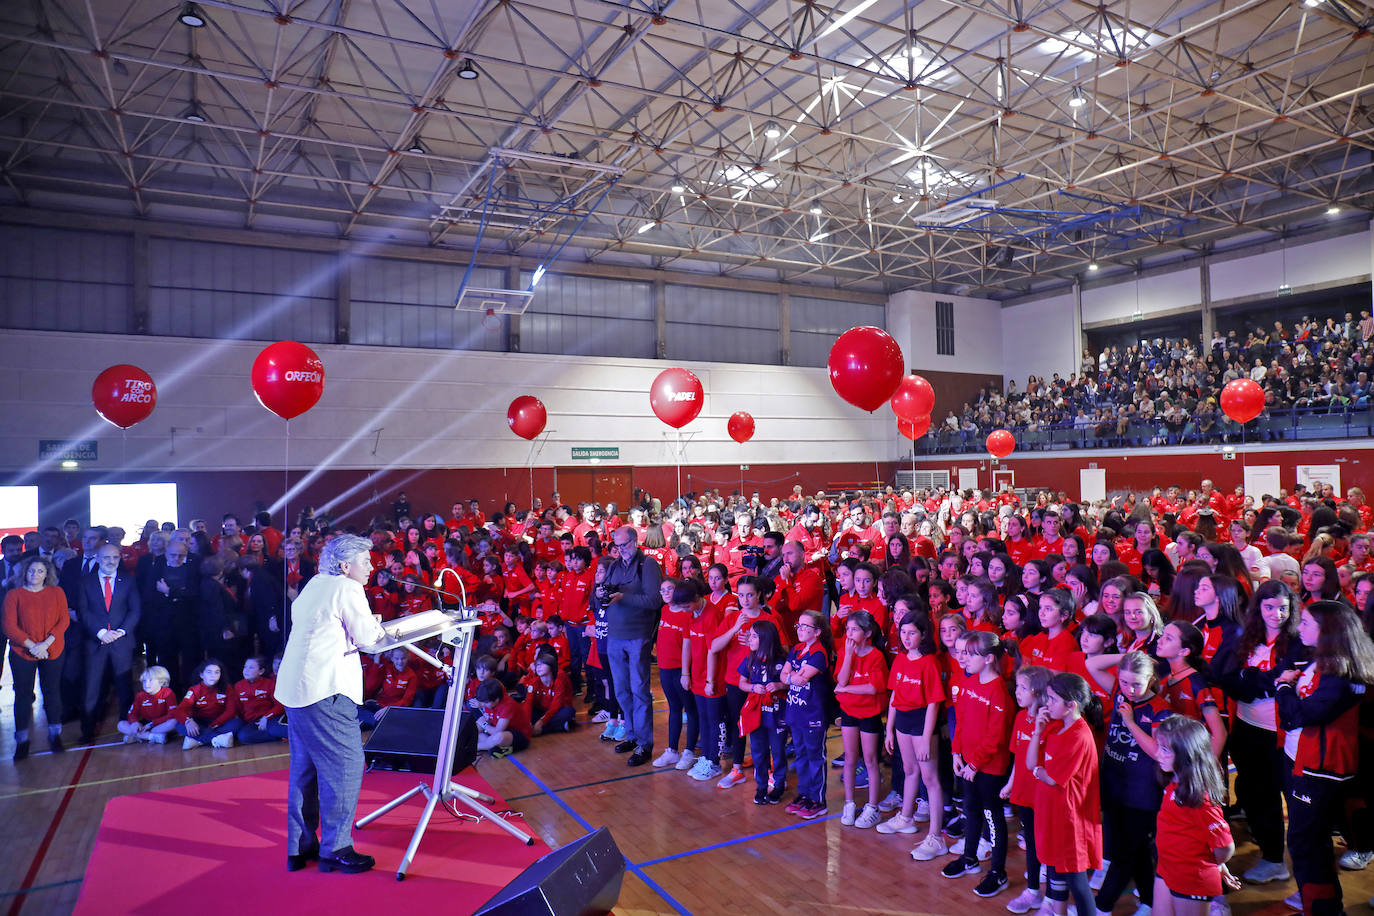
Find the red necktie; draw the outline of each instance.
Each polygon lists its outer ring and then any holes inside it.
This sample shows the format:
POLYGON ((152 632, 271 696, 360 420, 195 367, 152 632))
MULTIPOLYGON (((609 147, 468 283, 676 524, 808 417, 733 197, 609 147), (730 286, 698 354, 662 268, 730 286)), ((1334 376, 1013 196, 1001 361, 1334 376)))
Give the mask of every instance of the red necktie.
POLYGON ((104 585, 103 589, 105 605, 108 613, 112 604, 112 583, 109 576, 102 577, 104 585))

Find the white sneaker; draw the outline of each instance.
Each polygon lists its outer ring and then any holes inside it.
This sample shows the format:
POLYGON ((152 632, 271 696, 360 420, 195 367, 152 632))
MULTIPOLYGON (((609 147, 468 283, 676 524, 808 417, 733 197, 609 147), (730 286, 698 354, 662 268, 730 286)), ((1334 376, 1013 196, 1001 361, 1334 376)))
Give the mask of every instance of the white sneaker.
POLYGON ((1094 891, 1100 890, 1104 881, 1106 872, 1110 864, 1110 861, 1104 859, 1102 863, 1102 868, 1095 870, 1091 873, 1089 882, 1090 888, 1094 891))
POLYGON ((900 793, 893 789, 878 803, 878 810, 882 812, 887 813, 900 809, 903 803, 903 799, 900 793))
MULTIPOLYGON (((992 847, 992 843, 986 839, 980 839, 978 846, 978 857, 980 861, 986 861, 991 858, 992 847)), ((962 837, 949 847, 949 854, 959 856, 963 855, 965 846, 965 841, 962 837)))
POLYGON ((882 815, 877 807, 870 804, 866 804, 854 822, 854 826, 861 829, 866 829, 876 827, 882 819, 882 815))
POLYGON ((888 820, 876 826, 876 832, 883 834, 913 834, 918 831, 913 818, 904 818, 899 812, 888 820))
POLYGON ((611 714, 605 710, 601 710, 594 715, 591 721, 594 723, 605 723, 612 720, 611 714))
POLYGON ((226 733, 214 737, 211 741, 212 747, 219 748, 232 748, 234 745, 234 738, 232 734, 226 733))
POLYGON ((128 733, 123 735, 122 744, 126 745, 131 744, 138 743, 139 739, 135 734, 128 733))
POLYGON ((930 821, 930 809, 928 800, 922 798, 917 800, 914 812, 914 822, 923 823, 930 821))
POLYGON ((1282 881, 1290 879, 1290 873, 1284 862, 1272 862, 1261 858, 1251 867, 1242 873, 1243 880, 1253 884, 1264 884, 1275 881, 1282 881))
POLYGON ((662 768, 676 765, 680 761, 681 755, 675 749, 667 748, 653 762, 653 767, 658 768, 662 768))
POLYGON ((1283 903, 1290 908, 1297 911, 1303 911, 1303 904, 1300 890, 1283 899, 1283 903))
POLYGON ((1141 903, 1132 915, 1133 916, 1151 916, 1152 910, 1152 906, 1141 903))
POLYGON ((147 739, 150 743, 157 744, 165 744, 166 738, 165 733, 150 733, 147 739))
POLYGON ((715 778, 721 776, 721 769, 719 765, 711 762, 708 758, 703 757, 699 757, 688 775, 695 780, 700 781, 707 781, 715 778))
POLYGON ((183 739, 182 750, 189 750, 199 746, 199 741, 192 737, 188 736, 183 739))
POLYGON ((1339 860, 1340 867, 1347 870, 1363 870, 1374 858, 1374 852, 1366 852, 1351 850, 1341 856, 1339 860))
POLYGON ((697 759, 696 755, 690 750, 684 750, 681 754, 674 767, 676 770, 685 771, 692 769, 697 759))
POLYGON ((846 801, 843 806, 840 821, 843 826, 854 826, 856 819, 856 804, 851 801, 846 801))
POLYGON ((910 853, 912 859, 918 861, 929 861, 946 854, 948 850, 943 838, 938 834, 932 833, 922 840, 910 853))
POLYGON ((1005 906, 1008 911, 1015 914, 1023 914, 1039 909, 1044 899, 1043 892, 1026 888, 1005 906))
POLYGON ((742 770, 739 766, 732 766, 731 770, 717 783, 718 788, 724 789, 728 789, 738 784, 745 782, 746 778, 742 770))

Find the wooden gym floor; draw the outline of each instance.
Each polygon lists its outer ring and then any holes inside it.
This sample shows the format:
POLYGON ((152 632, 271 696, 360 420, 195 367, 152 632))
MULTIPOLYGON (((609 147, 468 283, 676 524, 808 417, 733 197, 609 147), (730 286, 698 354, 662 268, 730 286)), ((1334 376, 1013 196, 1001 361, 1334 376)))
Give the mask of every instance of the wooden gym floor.
MULTIPOLYGON (((585 725, 576 732, 539 738, 524 754, 502 760, 481 759, 476 766, 547 844, 555 847, 606 824, 629 862, 618 913, 780 914, 838 913, 1003 916, 1005 904, 1022 888, 1023 857, 1013 844, 1007 870, 1014 876, 1009 890, 987 901, 972 894, 976 876, 948 880, 938 874, 943 861, 914 863, 906 853, 919 838, 844 828, 837 822, 842 795, 837 771, 830 772, 830 817, 806 823, 773 806, 754 806, 752 780, 725 791, 674 770, 629 769, 608 743, 598 741, 601 726, 585 725)), ((122 746, 110 720, 93 748, 75 747, 63 755, 49 755, 41 717, 33 732, 33 757, 13 764, 13 694, 7 679, 0 687, 0 818, 9 853, 0 859, 0 916, 67 914, 75 906, 104 805, 112 797, 285 768, 288 748, 283 744, 183 752, 178 743, 122 746)), ((1291 881, 1246 888, 1228 896, 1236 916, 1291 916, 1281 900, 1296 888, 1291 881)), ((1374 888, 1374 869, 1342 873, 1347 909, 1362 912, 1374 888)), ((1242 821, 1233 823, 1239 850, 1231 865, 1239 873, 1259 855, 1242 821)), ((1131 916, 1137 901, 1128 893, 1116 907, 1116 916, 1131 916)), ((665 737, 664 705, 656 706, 660 741, 665 737)), ((840 749, 837 730, 829 742, 832 757, 840 749)), ((366 830, 356 833, 359 848, 366 852, 366 830)), ((65 733, 72 743, 78 730, 69 724, 65 733)))

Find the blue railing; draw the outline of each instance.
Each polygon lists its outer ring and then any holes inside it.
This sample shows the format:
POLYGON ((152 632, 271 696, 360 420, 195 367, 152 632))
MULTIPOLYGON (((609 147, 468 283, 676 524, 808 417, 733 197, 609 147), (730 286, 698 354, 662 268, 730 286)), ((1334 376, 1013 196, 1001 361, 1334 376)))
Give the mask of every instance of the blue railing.
MULTIPOLYGON (((1099 433, 1096 423, 1087 428, 1076 428, 1071 421, 1053 426, 1039 426, 1034 429, 1012 426, 1007 427, 1014 435, 1018 450, 1039 451, 1103 448, 1130 448, 1171 445, 1228 444, 1361 438, 1374 436, 1374 407, 1307 407, 1268 411, 1243 426, 1220 415, 1210 430, 1203 432, 1191 418, 1182 428, 1172 428, 1161 419, 1130 421, 1123 433, 1119 432, 1115 421, 1108 432, 1099 433)), ((922 455, 981 453, 986 451, 985 439, 994 426, 975 432, 954 432, 945 428, 933 429, 915 443, 915 454, 922 455)))

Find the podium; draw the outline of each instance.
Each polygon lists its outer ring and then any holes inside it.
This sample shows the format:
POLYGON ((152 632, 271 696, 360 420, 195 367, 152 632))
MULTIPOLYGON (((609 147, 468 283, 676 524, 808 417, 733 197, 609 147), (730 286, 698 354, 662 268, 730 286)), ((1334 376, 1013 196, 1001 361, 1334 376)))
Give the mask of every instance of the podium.
POLYGON ((461 804, 479 818, 489 820, 526 845, 533 845, 535 839, 486 806, 496 799, 453 782, 453 774, 459 727, 463 715, 471 714, 464 709, 462 680, 469 668, 479 621, 471 609, 463 607, 455 610, 434 610, 402 619, 387 628, 388 638, 372 650, 380 652, 403 647, 426 662, 449 672, 454 681, 448 693, 440 738, 438 756, 432 781, 425 781, 356 821, 354 826, 359 829, 395 809, 416 795, 424 794, 426 802, 397 872, 397 881, 404 879, 436 807, 440 804, 461 804), (454 660, 451 668, 419 646, 435 636, 454 647, 454 660))

